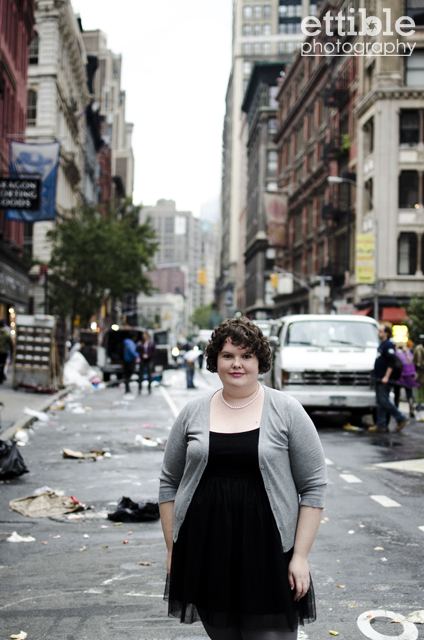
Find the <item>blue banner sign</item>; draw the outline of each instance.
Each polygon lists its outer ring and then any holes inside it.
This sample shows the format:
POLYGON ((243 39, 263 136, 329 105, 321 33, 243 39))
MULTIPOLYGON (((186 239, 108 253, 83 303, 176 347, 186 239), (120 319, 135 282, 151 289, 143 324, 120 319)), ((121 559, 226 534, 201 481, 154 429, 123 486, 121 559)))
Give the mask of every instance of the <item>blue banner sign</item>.
POLYGON ((12 141, 10 145, 10 177, 18 178, 22 176, 28 178, 31 174, 42 179, 41 191, 41 203, 38 211, 28 211, 17 207, 7 210, 6 218, 24 222, 34 222, 50 220, 54 220, 56 216, 56 187, 60 146, 59 142, 40 144, 23 143, 12 141))

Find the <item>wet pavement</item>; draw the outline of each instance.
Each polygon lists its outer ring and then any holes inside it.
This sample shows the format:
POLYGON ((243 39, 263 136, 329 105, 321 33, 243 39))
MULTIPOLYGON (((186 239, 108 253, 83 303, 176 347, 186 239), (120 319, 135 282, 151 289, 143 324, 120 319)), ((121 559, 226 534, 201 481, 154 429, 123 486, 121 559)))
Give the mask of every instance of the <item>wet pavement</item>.
MULTIPOLYGON (((188 400, 220 386, 216 375, 196 371, 196 390, 186 390, 183 370, 166 372, 163 386, 137 396, 135 383, 130 397, 125 396, 122 388, 112 388, 85 393, 75 392, 67 401, 66 411, 49 412, 49 423, 35 422, 28 445, 21 449, 31 473, 0 485, 0 640, 24 630, 30 640, 50 638, 57 640, 115 640, 123 635, 130 640, 206 637, 200 624, 182 625, 167 616, 162 598, 165 572, 165 548, 159 522, 115 525, 105 518, 123 495, 135 500, 156 499, 163 446, 175 414, 188 400), (8 502, 45 486, 71 494, 92 508, 79 520, 64 517, 31 519, 8 510, 8 502), (63 447, 88 453, 92 449, 106 449, 112 456, 98 461, 63 459, 63 447), (16 544, 4 542, 11 532, 35 537, 35 542, 16 544)), ((401 433, 370 435, 365 431, 343 431, 340 424, 320 418, 317 425, 328 462, 329 487, 322 525, 309 559, 316 592, 318 621, 300 630, 299 639, 324 640, 335 630, 342 639, 354 640, 366 637, 356 624, 359 614, 387 610, 401 616, 424 607, 422 576, 424 537, 424 472, 402 470, 403 461, 424 458, 424 423, 410 422, 401 433), (396 461, 401 470, 378 466, 396 461)), ((403 627, 382 616, 370 627, 375 639, 400 636, 403 627)))

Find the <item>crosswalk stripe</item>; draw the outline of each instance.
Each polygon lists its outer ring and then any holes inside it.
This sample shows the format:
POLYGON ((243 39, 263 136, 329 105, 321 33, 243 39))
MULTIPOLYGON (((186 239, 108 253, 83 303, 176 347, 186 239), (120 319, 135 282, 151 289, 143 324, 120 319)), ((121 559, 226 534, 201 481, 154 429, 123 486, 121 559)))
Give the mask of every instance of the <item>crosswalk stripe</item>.
POLYGON ((362 479, 361 481, 359 478, 352 474, 340 474, 340 478, 341 478, 348 483, 362 483, 362 479))
POLYGON ((370 495, 371 498, 382 506, 387 507, 401 507, 401 505, 397 502, 384 495, 370 495))
POLYGON ((419 526, 418 528, 422 531, 424 532, 424 526, 419 526))
POLYGON ((327 465, 327 466, 331 466, 335 464, 329 459, 327 458, 326 457, 325 461, 327 465))

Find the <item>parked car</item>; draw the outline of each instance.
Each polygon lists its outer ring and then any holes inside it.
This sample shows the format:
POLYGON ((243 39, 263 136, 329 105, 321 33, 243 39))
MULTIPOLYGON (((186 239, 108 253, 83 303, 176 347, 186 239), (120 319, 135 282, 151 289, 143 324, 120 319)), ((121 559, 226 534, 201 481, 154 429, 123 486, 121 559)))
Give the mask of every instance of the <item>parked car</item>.
POLYGON ((379 342, 377 333, 378 325, 374 319, 362 316, 346 315, 311 315, 289 315, 281 318, 273 324, 270 337, 274 352, 273 365, 270 371, 264 377, 265 384, 288 393, 296 398, 309 413, 321 411, 348 410, 358 418, 375 410, 375 396, 373 370, 379 342))

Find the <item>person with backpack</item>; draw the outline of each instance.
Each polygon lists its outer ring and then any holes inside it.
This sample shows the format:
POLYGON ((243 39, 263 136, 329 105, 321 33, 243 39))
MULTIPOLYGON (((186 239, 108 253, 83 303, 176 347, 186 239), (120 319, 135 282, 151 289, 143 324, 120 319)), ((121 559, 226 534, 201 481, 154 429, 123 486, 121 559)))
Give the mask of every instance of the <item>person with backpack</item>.
POLYGON ((388 432, 387 417, 387 413, 394 417, 397 423, 396 430, 399 431, 403 429, 408 419, 390 400, 390 394, 393 384, 401 377, 403 365, 396 353, 395 345, 391 339, 392 333, 391 327, 380 323, 378 330, 378 336, 381 343, 378 350, 378 355, 375 362, 374 373, 375 374, 377 414, 376 424, 368 429, 371 431, 388 432))
POLYGON ((125 383, 125 393, 130 393, 130 388, 129 384, 132 376, 135 371, 136 360, 139 354, 138 354, 136 346, 137 334, 132 332, 129 337, 125 339, 123 344, 124 348, 123 363, 125 383))

